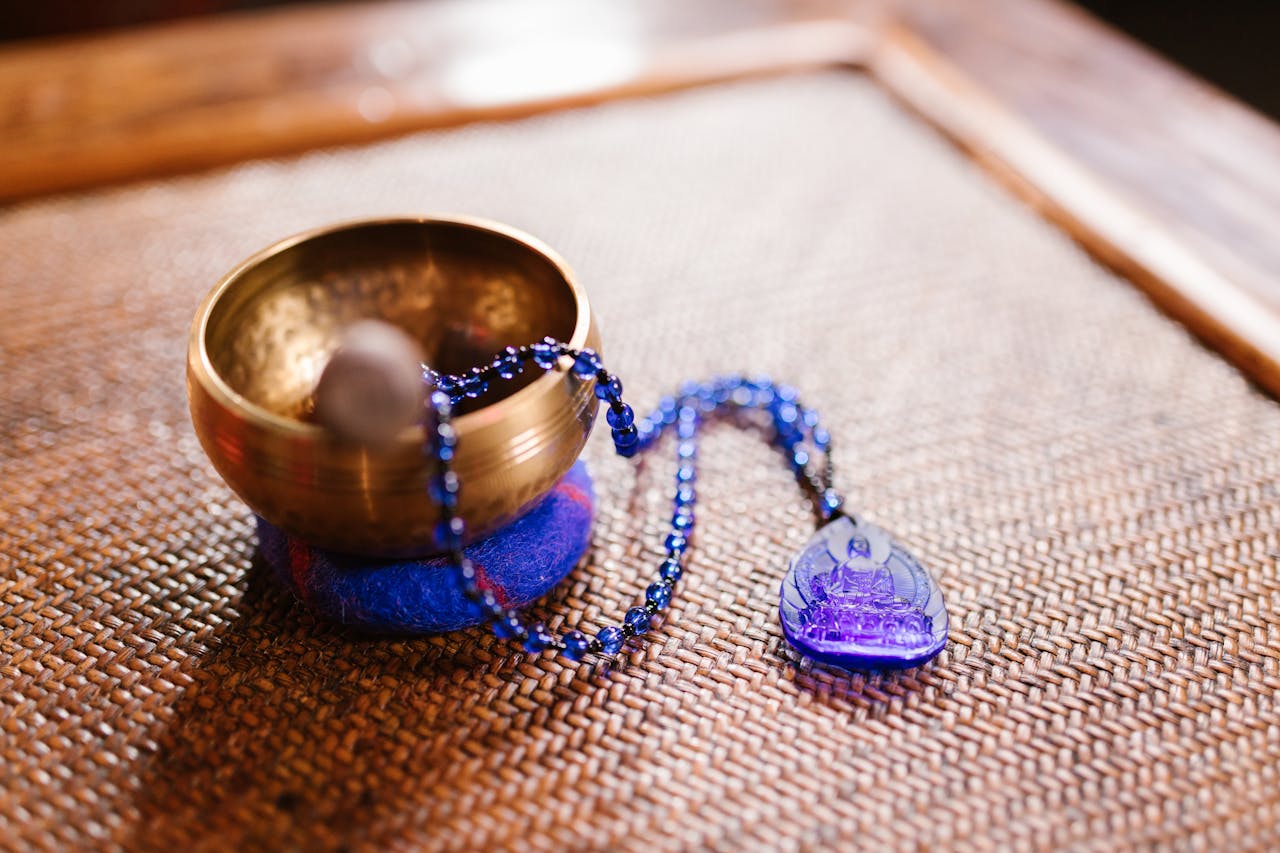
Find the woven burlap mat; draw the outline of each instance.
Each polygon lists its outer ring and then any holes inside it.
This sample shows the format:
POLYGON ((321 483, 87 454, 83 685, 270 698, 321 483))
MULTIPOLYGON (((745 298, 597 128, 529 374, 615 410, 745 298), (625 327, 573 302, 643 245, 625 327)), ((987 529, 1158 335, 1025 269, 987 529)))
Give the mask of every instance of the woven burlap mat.
MULTIPOLYGON (((1280 839, 1280 537, 1280 407, 858 77, 831 74, 743 84, 242 167, 210 174, 22 204, 0 211, 0 627, 0 847, 62 849, 770 850, 873 848, 1263 848, 1280 839), (853 506, 900 535, 936 571, 952 613, 952 643, 931 666, 887 676, 848 675, 801 661, 780 636, 774 598, 790 554, 813 532, 810 511, 778 456, 753 433, 715 427, 703 443, 698 539, 666 623, 614 663, 578 667, 517 652, 480 631, 405 641, 360 639, 316 622, 256 565, 250 516, 209 467, 189 428, 182 378, 187 327, 198 301, 223 271, 270 241, 305 228, 359 215, 460 211, 505 220, 549 240, 579 269, 603 323, 608 357, 640 409, 685 377, 742 369, 792 380, 833 425, 841 483, 853 506)), ((639 468, 612 456, 599 435, 588 449, 603 503, 589 559, 538 611, 553 626, 614 620, 654 574, 669 497, 670 447, 639 468)))

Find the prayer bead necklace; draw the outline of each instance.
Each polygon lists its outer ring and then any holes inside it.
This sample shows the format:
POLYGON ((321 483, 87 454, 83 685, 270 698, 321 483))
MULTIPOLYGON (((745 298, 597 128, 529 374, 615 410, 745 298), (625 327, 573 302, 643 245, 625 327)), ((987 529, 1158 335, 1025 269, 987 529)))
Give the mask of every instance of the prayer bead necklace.
POLYGON ((782 587, 782 623, 788 639, 805 655, 842 667, 881 668, 916 665, 933 656, 945 643, 947 619, 939 591, 923 567, 882 530, 842 512, 843 498, 834 490, 830 432, 821 426, 816 411, 801 406, 795 390, 763 378, 726 377, 684 385, 677 395, 664 398, 652 414, 639 420, 622 397, 622 384, 591 349, 577 350, 550 337, 537 344, 506 348, 489 363, 461 375, 439 375, 424 367, 424 379, 434 388, 427 400, 433 416, 425 450, 438 464, 429 491, 443 518, 440 534, 467 598, 482 610, 497 637, 518 641, 530 653, 552 650, 575 662, 590 654, 617 655, 629 638, 646 634, 654 616, 666 608, 685 568, 683 563, 695 523, 697 432, 704 419, 733 410, 751 409, 766 412, 773 428, 772 442, 781 450, 824 524, 793 562, 782 587), (480 584, 475 567, 463 551, 465 524, 457 512, 461 484, 452 466, 457 442, 451 411, 461 400, 481 397, 493 381, 515 379, 530 362, 543 371, 552 371, 567 357, 579 378, 595 381, 594 395, 607 405, 606 417, 617 454, 629 458, 652 446, 662 434, 674 426, 678 461, 671 523, 657 580, 647 586, 644 602, 629 609, 620 624, 603 627, 591 637, 576 629, 555 636, 541 624, 527 624, 480 584))

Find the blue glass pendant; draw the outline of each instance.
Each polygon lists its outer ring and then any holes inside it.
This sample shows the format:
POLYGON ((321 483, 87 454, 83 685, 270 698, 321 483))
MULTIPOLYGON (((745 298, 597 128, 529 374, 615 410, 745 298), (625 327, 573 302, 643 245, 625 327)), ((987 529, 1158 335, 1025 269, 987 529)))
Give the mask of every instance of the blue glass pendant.
POLYGON ((804 655, 827 664, 855 670, 897 669, 920 665, 935 656, 945 646, 948 630, 948 617, 940 589, 923 565, 885 531, 863 520, 840 514, 820 528, 792 562, 781 587, 780 620, 787 640, 804 655))

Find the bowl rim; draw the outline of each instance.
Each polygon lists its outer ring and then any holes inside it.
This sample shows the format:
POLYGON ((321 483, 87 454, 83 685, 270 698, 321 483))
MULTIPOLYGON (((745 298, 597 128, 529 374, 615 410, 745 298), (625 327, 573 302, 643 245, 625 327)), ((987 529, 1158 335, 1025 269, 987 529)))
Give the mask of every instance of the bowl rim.
MULTIPOLYGON (((575 325, 568 344, 576 349, 586 347, 593 316, 588 298, 572 269, 562 256, 542 240, 517 228, 486 218, 462 214, 432 213, 393 215, 353 219, 309 229, 281 239, 243 260, 222 276, 202 301, 192 322, 188 347, 188 363, 196 379, 219 406, 237 411, 244 419, 261 428, 284 431, 297 437, 318 439, 326 433, 322 426, 280 415, 252 401, 232 388, 214 367, 206 347, 207 326, 214 309, 224 295, 245 273, 266 260, 308 241, 341 231, 372 226, 406 224, 460 226, 501 236, 520 244, 549 261, 567 284, 576 306, 575 325)), ((562 369, 547 372, 525 387, 502 399, 500 403, 530 398, 547 393, 562 380, 562 369)), ((481 428, 502 416, 496 403, 454 418, 454 425, 460 431, 481 428)), ((421 434, 421 424, 406 428, 407 437, 421 434)))

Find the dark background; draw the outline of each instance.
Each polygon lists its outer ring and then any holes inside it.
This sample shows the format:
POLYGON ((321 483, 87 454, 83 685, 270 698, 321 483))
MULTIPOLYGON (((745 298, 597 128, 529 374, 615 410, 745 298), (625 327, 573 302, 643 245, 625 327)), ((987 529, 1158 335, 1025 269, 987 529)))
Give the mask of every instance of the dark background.
POLYGON ((1078 4, 1258 109, 1280 120, 1280 0, 1078 0, 1078 4))
MULTIPOLYGON (((1184 66, 1273 117, 1280 120, 1280 0, 1079 0, 1079 4, 1184 66)), ((0 0, 7 8, 0 15, 0 40, 12 40, 132 25, 171 18, 190 17, 233 9, 281 5, 291 0, 34 0, 0 0)))

